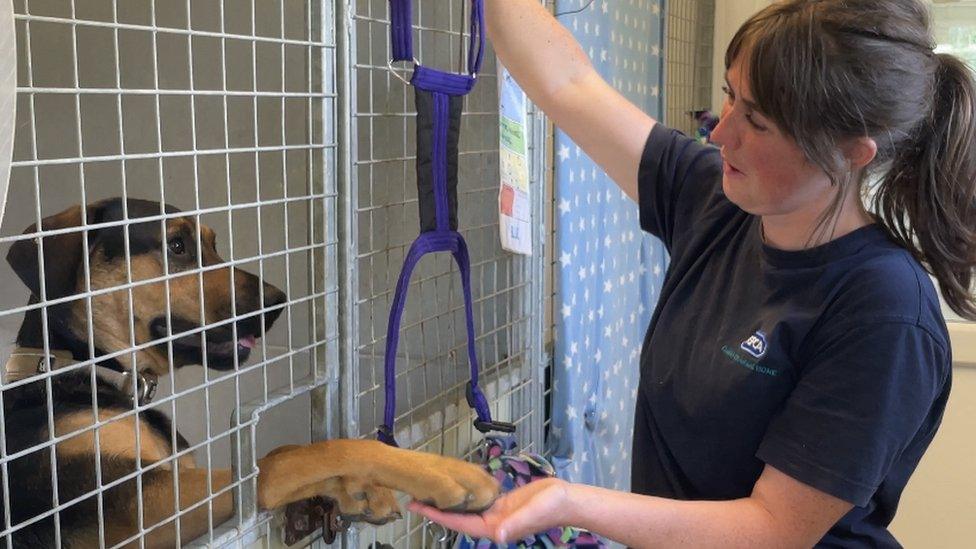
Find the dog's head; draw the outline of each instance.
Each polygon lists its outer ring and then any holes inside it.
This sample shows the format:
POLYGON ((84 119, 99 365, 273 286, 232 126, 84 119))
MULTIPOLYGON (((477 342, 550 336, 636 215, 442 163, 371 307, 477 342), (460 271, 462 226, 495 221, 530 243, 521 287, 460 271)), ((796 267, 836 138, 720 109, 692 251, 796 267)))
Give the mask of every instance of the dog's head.
MULTIPOLYGON (((165 341, 139 352, 138 367, 160 374, 168 373, 170 356, 174 367, 205 363, 214 370, 233 369, 235 349, 240 363, 247 359, 256 340, 279 316, 287 296, 277 288, 240 269, 207 268, 224 263, 216 251, 214 231, 202 224, 199 228, 192 217, 174 217, 141 222, 137 219, 162 214, 159 202, 114 198, 91 204, 84 209, 87 226, 123 221, 123 205, 129 218, 127 240, 125 226, 115 225, 87 230, 88 251, 87 260, 90 275, 92 332, 95 347, 106 354, 131 348, 130 321, 136 345, 192 331, 172 341, 172 355, 165 341), (127 245, 132 285, 128 281, 127 245), (232 335, 236 323, 237 339, 232 335)), ((75 206, 41 221, 43 232, 77 229, 43 236, 44 292, 48 301, 86 292, 84 237, 81 206, 75 206)), ((41 300, 41 281, 37 238, 15 241, 6 259, 32 293, 32 303, 41 300)), ((87 300, 79 298, 51 308, 74 338, 86 343, 89 338, 87 300)), ((166 214, 180 212, 175 208, 165 205, 166 214)), ((119 361, 128 363, 128 354, 122 354, 119 361)), ((34 224, 24 234, 38 232, 34 224)))

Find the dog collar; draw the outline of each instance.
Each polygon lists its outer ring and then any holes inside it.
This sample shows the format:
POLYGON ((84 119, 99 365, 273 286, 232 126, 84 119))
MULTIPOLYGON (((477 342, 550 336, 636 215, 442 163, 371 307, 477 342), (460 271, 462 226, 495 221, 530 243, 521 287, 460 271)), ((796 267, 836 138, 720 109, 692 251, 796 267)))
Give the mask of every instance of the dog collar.
MULTIPOLYGON (((5 366, 5 376, 4 383, 10 383, 22 380, 48 371, 48 360, 52 371, 79 363, 69 351, 59 350, 53 350, 47 353, 42 349, 17 347, 12 353, 5 366)), ((133 394, 138 405, 148 404, 154 398, 158 383, 158 376, 150 372, 144 371, 138 372, 133 387, 133 377, 130 371, 120 372, 110 368, 96 365, 95 370, 99 379, 131 397, 133 394)))

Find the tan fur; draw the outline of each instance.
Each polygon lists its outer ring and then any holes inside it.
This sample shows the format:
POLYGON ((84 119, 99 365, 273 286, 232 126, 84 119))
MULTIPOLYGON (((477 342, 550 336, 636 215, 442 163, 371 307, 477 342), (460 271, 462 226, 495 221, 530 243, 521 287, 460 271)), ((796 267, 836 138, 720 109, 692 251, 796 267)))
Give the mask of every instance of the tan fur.
MULTIPOLYGON (((138 282, 161 279, 166 276, 161 252, 134 256, 127 264, 117 258, 108 261, 94 249, 89 262, 90 284, 93 290, 117 287, 121 289, 92 297, 92 310, 94 338, 104 350, 110 353, 132 348, 129 321, 130 314, 133 319, 134 344, 139 346, 155 339, 150 333, 148 323, 155 315, 167 310, 166 287, 167 281, 169 286, 169 311, 175 317, 197 320, 201 318, 200 292, 203 288, 204 323, 215 323, 231 311, 230 268, 204 270, 202 280, 198 271, 182 274, 171 265, 168 280, 144 284, 138 282), (133 288, 123 288, 129 284, 126 273, 131 273, 133 288), (130 313, 130 291, 134 305, 130 313)), ((152 346, 136 352, 137 369, 147 369, 159 375, 169 374, 169 363, 166 354, 152 346)), ((73 325, 76 336, 83 340, 88 340, 87 326, 88 320, 86 300, 76 300, 72 305, 73 325)), ((202 263, 204 267, 224 262, 213 250, 214 234, 209 227, 201 226, 202 263)), ((167 234, 177 234, 182 227, 191 227, 190 232, 195 231, 195 224, 184 218, 168 220, 167 234)), ((79 272, 76 291, 81 292, 85 289, 84 272, 79 272)), ((132 367, 130 354, 124 354, 117 358, 125 367, 132 367)))
MULTIPOLYGON (((136 420, 132 415, 119 419, 113 419, 117 414, 110 411, 100 411, 100 421, 109 423, 97 428, 101 453, 135 460, 137 435, 136 420)), ((75 432, 80 433, 58 444, 59 455, 79 455, 90 454, 95 445, 95 429, 86 429, 94 424, 92 414, 81 412, 58 418, 55 427, 58 436, 75 432)), ((139 456, 144 464, 162 460, 170 456, 170 443, 145 425, 138 428, 139 456)))
MULTIPOLYGON (((318 495, 334 500, 346 518, 382 523, 399 517, 394 491, 401 491, 443 509, 478 510, 486 508, 498 495, 497 483, 479 467, 453 458, 395 448, 370 440, 331 440, 303 446, 290 446, 277 449, 258 461, 257 500, 261 509, 271 509, 318 495)), ((230 268, 220 268, 200 275, 170 271, 168 300, 165 282, 140 285, 130 289, 120 289, 92 298, 93 339, 101 350, 112 353, 132 348, 129 317, 133 318, 134 342, 138 346, 153 340, 148 323, 169 307, 172 315, 199 322, 201 287, 203 295, 203 319, 207 324, 230 317, 232 283, 240 296, 245 279, 239 270, 232 280, 230 268)), ((171 547, 177 544, 173 515, 207 499, 212 500, 179 518, 180 538, 184 544, 206 533, 210 524, 217 525, 233 517, 233 491, 211 496, 232 483, 231 471, 197 469, 190 457, 179 459, 175 472, 170 464, 153 469, 155 473, 142 482, 142 522, 145 529, 164 524, 146 536, 146 547, 171 547), (174 474, 178 474, 179 505, 176 501, 174 474)), ((170 442, 133 416, 119 417, 122 411, 108 409, 99 411, 98 443, 102 458, 113 456, 141 460, 144 466, 172 457, 170 442), (137 432, 141 442, 137 457, 135 446, 137 432)), ((134 283, 164 277, 163 244, 159 252, 142 254, 130 259, 131 270, 118 258, 108 260, 96 250, 90 254, 90 283, 93 290, 127 285, 129 272, 134 283)), ((60 456, 92 456, 95 446, 94 421, 93 413, 79 412, 56 418, 55 428, 57 436, 76 434, 57 444, 60 456)), ((118 487, 107 489, 103 497, 114 502, 116 511, 105 515, 106 545, 116 545, 139 531, 138 502, 110 498, 118 487)), ((137 368, 161 374, 170 373, 169 357, 152 347, 137 352, 137 368)), ((87 300, 76 300, 71 307, 72 330, 83 341, 89 340, 87 300)), ((202 263, 206 266, 223 262, 213 249, 214 234, 208 227, 200 227, 202 263)), ((45 220, 46 229, 80 225, 79 206, 45 220)), ((98 547, 98 526, 94 524, 71 538, 76 547, 98 547)), ((191 219, 180 218, 167 221, 167 235, 175 234, 187 226, 196 229, 191 219)), ((116 357, 126 367, 132 366, 128 352, 116 357)), ((85 290, 83 269, 77 280, 77 291, 85 290)), ((81 238, 73 235, 64 245, 77 246, 81 238)), ((51 239, 52 247, 62 241, 51 239)))
MULTIPOLYGON (((360 440, 332 440, 275 452, 260 460, 257 492, 260 509, 271 509, 315 496, 325 497, 336 502, 342 514, 349 519, 364 520, 380 524, 399 517, 398 507, 392 491, 401 491, 443 509, 464 510, 480 510, 490 505, 498 495, 498 488, 492 479, 477 466, 452 458, 390 447, 376 441, 360 440)), ((146 537, 146 547, 163 548, 175 546, 176 532, 172 517, 176 514, 174 484, 171 470, 164 467, 162 477, 143 486, 143 525, 154 530, 146 537)), ((181 466, 179 470, 180 510, 185 510, 209 498, 207 470, 181 466)), ((113 545, 132 536, 138 529, 138 507, 131 501, 123 514, 106 520, 106 544, 113 545)), ((185 544, 207 533, 209 522, 208 505, 203 505, 180 517, 180 538, 185 544)), ((211 499, 214 526, 233 517, 232 490, 211 499)), ((214 494, 231 484, 230 470, 213 470, 210 475, 214 494)), ((132 426, 123 422, 122 427, 110 429, 108 447, 122 450, 116 445, 132 426)), ((97 529, 74 541, 81 547, 97 546, 97 529)), ((149 458, 157 448, 144 449, 143 455, 149 458)), ((81 449, 81 445, 72 447, 72 451, 81 449)), ((104 441, 102 452, 108 452, 104 441)))

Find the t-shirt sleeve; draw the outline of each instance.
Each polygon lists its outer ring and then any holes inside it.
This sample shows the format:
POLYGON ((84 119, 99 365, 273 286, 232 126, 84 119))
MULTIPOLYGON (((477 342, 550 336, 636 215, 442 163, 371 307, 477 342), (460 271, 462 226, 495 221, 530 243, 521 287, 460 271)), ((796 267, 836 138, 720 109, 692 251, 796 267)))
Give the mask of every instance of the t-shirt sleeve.
POLYGON ((719 149, 698 142, 677 131, 657 123, 651 131, 642 154, 638 175, 638 197, 641 228, 660 238, 670 253, 677 235, 693 226, 694 221, 709 204, 717 200, 725 201, 721 191, 722 161, 719 149))
POLYGON ((876 491, 896 460, 918 439, 924 438, 937 428, 941 416, 933 418, 936 402, 944 396, 950 365, 949 349, 926 330, 911 322, 892 322, 837 326, 811 346, 811 359, 799 374, 798 383, 778 414, 774 415, 756 455, 763 462, 806 484, 857 506, 864 506, 876 491))

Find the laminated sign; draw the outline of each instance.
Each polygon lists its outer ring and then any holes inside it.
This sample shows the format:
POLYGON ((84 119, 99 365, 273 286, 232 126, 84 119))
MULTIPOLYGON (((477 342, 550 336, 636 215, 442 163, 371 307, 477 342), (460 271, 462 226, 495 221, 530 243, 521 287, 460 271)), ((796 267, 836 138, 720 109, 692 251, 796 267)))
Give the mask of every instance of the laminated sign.
POLYGON ((499 193, 500 235, 503 248, 511 252, 528 255, 532 254, 531 211, 528 164, 526 96, 504 67, 500 67, 499 83, 500 111, 500 189, 499 193))

